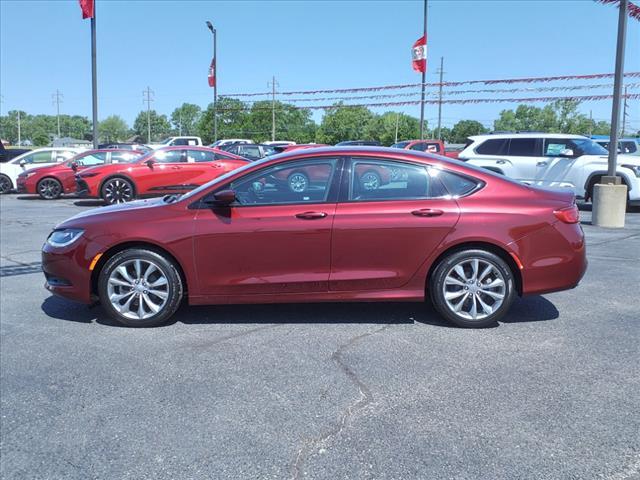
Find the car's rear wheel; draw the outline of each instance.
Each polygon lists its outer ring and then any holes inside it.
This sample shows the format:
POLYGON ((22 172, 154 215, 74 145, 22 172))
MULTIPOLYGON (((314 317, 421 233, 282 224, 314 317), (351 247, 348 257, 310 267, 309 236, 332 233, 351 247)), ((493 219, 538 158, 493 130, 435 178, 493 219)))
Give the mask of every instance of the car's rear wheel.
POLYGON ((4 174, 0 174, 0 194, 3 194, 8 193, 12 190, 13 186, 11 179, 6 175, 4 174))
POLYGON ((493 325, 508 311, 516 295, 514 278, 511 269, 503 259, 488 251, 477 249, 455 251, 440 262, 431 277, 429 288, 432 301, 435 308, 441 315, 454 324, 461 327, 481 328, 493 325))
POLYGON ((305 173, 299 172, 293 172, 288 178, 288 183, 289 189, 293 192, 298 193, 302 193, 309 188, 309 179, 305 173))
POLYGON ((109 314, 120 323, 132 327, 151 327, 163 324, 173 315, 178 308, 183 295, 183 287, 181 278, 176 266, 170 259, 154 251, 135 248, 122 251, 115 255, 106 262, 98 277, 98 290, 100 301, 109 314))
POLYGON ((107 204, 114 204, 132 201, 135 197, 134 187, 130 181, 124 178, 116 177, 117 178, 112 178, 106 181, 102 187, 101 192, 101 196, 107 204))
POLYGON ((62 195, 62 185, 57 179, 51 178, 44 178, 38 182, 37 187, 37 191, 41 198, 48 200, 57 199, 62 195))
POLYGON ((366 171, 361 177, 361 183, 362 189, 367 191, 376 190, 380 187, 381 183, 381 179, 378 173, 371 171, 366 171))

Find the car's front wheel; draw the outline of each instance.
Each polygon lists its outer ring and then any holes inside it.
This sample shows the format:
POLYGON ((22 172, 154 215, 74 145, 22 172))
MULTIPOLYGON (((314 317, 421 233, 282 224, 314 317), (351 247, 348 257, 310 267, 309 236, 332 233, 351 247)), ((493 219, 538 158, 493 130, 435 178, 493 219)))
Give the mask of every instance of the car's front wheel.
POLYGON ((13 186, 11 180, 8 176, 4 174, 0 174, 0 194, 3 194, 8 193, 12 190, 13 186))
POLYGON ((98 277, 98 292, 101 303, 110 315, 119 322, 129 327, 151 327, 160 325, 168 321, 179 307, 183 294, 182 280, 175 264, 168 258, 154 251, 136 248, 132 248, 118 253, 106 262, 98 277))
POLYGON ((58 199, 62 194, 62 184, 57 180, 53 178, 44 178, 38 182, 37 187, 37 191, 41 198, 48 200, 58 199))
POLYGON ((116 177, 117 178, 112 178, 106 181, 102 187, 101 196, 107 204, 114 204, 127 202, 133 200, 135 197, 134 187, 130 181, 124 178, 116 177))
POLYGON ((454 252, 440 262, 431 277, 429 288, 432 301, 435 308, 441 315, 454 324, 461 327, 481 328, 493 325, 508 311, 515 298, 516 293, 514 277, 510 268, 502 258, 488 251, 475 249, 454 252))

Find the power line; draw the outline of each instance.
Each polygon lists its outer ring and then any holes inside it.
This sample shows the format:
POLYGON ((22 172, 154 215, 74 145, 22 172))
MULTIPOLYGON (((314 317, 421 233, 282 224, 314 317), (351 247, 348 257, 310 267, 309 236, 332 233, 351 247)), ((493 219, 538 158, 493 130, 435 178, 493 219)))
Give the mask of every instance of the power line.
POLYGON ((143 103, 147 102, 147 131, 148 129, 147 143, 151 143, 151 131, 150 110, 150 106, 154 99, 154 94, 153 89, 152 91, 149 86, 143 92, 143 103))

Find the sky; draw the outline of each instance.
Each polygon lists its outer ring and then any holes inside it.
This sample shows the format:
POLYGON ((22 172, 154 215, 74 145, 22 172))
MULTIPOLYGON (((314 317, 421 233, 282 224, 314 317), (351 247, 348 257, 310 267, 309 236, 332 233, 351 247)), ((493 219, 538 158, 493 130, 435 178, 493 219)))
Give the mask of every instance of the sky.
MULTIPOLYGON (((177 106, 187 101, 205 107, 214 96, 206 77, 212 54, 212 37, 204 22, 209 19, 216 26, 218 41, 218 94, 267 91, 267 84, 274 75, 281 91, 362 87, 420 82, 420 74, 411 70, 411 46, 422 33, 422 1, 251 1, 96 0, 98 63, 99 120, 117 113, 130 124, 144 107, 142 91, 148 86, 154 91, 153 109, 168 115, 177 106)), ((444 57, 445 81, 605 73, 614 71, 618 8, 589 0, 469 1, 465 0, 429 1, 427 82, 436 82, 440 57, 444 57)), ((82 20, 77 0, 30 1, 0 0, 0 76, 1 112, 18 109, 31 113, 56 114, 51 96, 58 89, 63 95, 61 113, 91 116, 90 20, 82 20)), ((518 104, 443 105, 443 124, 449 126, 461 119, 475 119, 490 127, 502 109, 513 108, 518 104)), ((640 22, 629 17, 625 71, 640 71, 640 22)), ((581 103, 580 110, 598 120, 610 120, 611 104, 607 101, 581 103)), ((600 89, 574 92, 516 93, 508 97, 611 94, 611 86, 600 89)), ((640 131, 640 100, 629 101, 628 126, 640 131)), ((374 108, 377 113, 388 110, 400 111, 419 117, 417 106, 374 108)), ((431 127, 436 123, 437 106, 427 105, 425 115, 431 127)), ((539 85, 611 84, 611 79, 539 85)), ((497 85, 489 88, 531 87, 536 85, 497 85)), ((323 112, 316 111, 313 118, 320 120, 323 112)), ((626 82, 640 84, 640 77, 626 82)), ((631 90, 640 93, 638 86, 631 90)))

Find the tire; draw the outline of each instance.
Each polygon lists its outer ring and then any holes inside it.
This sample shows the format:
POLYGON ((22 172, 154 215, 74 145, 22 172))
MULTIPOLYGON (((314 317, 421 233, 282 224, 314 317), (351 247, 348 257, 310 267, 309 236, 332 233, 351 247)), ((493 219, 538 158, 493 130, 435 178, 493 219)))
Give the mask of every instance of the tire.
POLYGON ((305 173, 301 172, 295 172, 288 176, 287 183, 289 189, 293 192, 298 193, 302 193, 306 191, 309 187, 309 178, 305 173))
POLYGON ((132 183, 127 179, 120 177, 114 177, 105 181, 101 189, 101 196, 105 203, 110 204, 124 203, 135 199, 135 190, 132 183))
POLYGON ((478 248, 453 252, 440 261, 431 277, 429 285, 430 296, 434 307, 446 320, 460 327, 469 328, 482 328, 493 326, 508 311, 516 296, 515 283, 513 273, 505 261, 493 253, 478 248), (485 284, 483 289, 479 284, 485 284), (475 303, 475 317, 473 308, 475 303))
POLYGON ((139 248, 131 248, 118 253, 109 259, 102 268, 98 277, 98 293, 101 303, 111 318, 126 326, 133 327, 153 327, 161 325, 168 321, 179 307, 184 291, 181 277, 174 262, 163 255, 153 251, 139 248))
MULTIPOLYGON (((589 182, 585 192, 585 202, 591 202, 593 205, 593 191, 596 184, 599 183, 602 177, 599 176, 592 178, 589 182)), ((623 178, 622 184, 627 186, 627 195, 626 208, 626 212, 632 211, 632 207, 630 203, 629 193, 629 189, 628 185, 623 178)))
POLYGON ((361 188, 366 191, 370 191, 377 190, 381 185, 381 180, 380 176, 377 172, 373 171, 366 171, 360 178, 361 188))
POLYGON ((0 194, 4 194, 8 193, 13 189, 13 185, 11 180, 8 176, 4 174, 0 174, 0 194))
POLYGON ((51 177, 47 177, 40 180, 37 185, 36 189, 40 197, 46 200, 53 200, 59 198, 62 194, 63 187, 61 183, 56 179, 51 177))

